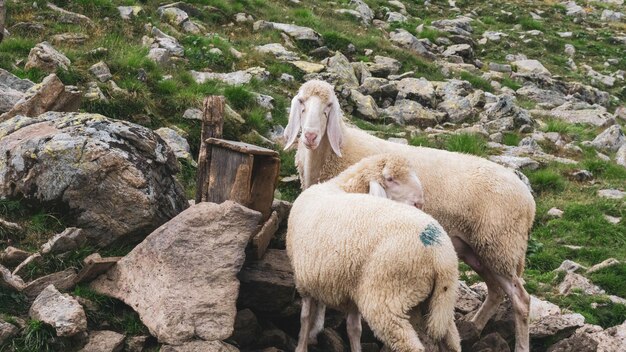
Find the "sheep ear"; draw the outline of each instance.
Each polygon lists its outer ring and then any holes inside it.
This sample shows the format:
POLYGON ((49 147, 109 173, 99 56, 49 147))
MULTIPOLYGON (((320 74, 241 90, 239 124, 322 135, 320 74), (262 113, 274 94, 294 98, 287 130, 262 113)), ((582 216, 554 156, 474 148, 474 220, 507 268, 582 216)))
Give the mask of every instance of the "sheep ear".
POLYGON ((294 142, 296 138, 301 127, 302 102, 301 102, 299 93, 291 101, 290 113, 288 123, 284 131, 284 135, 286 142, 284 149, 288 149, 294 142))
POLYGON ((340 105, 337 98, 333 94, 333 100, 328 114, 327 131, 328 138, 332 149, 333 149, 334 153, 340 157, 342 156, 341 152, 341 148, 343 140, 342 121, 343 116, 340 105))
POLYGON ((369 194, 374 196, 383 198, 387 198, 387 195, 384 189, 378 182, 374 181, 370 181, 369 184, 369 194))

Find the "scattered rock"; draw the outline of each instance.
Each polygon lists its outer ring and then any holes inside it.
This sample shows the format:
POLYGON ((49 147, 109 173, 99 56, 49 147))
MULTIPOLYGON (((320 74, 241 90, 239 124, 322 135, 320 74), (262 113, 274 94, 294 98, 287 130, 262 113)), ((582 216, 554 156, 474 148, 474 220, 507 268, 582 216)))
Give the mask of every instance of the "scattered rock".
POLYGON ((117 8, 120 14, 120 17, 125 20, 130 20, 137 16, 142 12, 142 8, 139 6, 118 6, 117 8))
POLYGON ((556 305, 550 302, 542 300, 532 295, 531 296, 531 301, 529 317, 529 321, 532 322, 536 321, 544 317, 553 315, 557 315, 561 314, 561 309, 556 305))
POLYGON ((591 143, 591 145, 598 149, 605 151, 610 151, 614 152, 618 150, 622 145, 626 144, 626 137, 620 126, 616 124, 611 126, 605 130, 594 139, 591 143))
POLYGON ((571 123, 589 124, 595 126, 608 126, 615 123, 615 119, 603 106, 587 106, 583 108, 580 108, 570 103, 566 103, 549 111, 535 110, 532 111, 533 114, 559 119, 571 123))
POLYGON ((528 157, 521 157, 506 155, 499 156, 490 156, 488 159, 499 164, 513 169, 520 170, 535 170, 539 168, 540 164, 536 161, 528 157))
POLYGON ((444 56, 452 56, 454 55, 459 56, 465 59, 466 60, 471 60, 474 58, 474 54, 473 50, 471 46, 467 44, 455 44, 457 45, 452 45, 447 47, 447 48, 443 53, 444 56))
POLYGON ((397 29, 389 34, 391 42, 416 54, 423 57, 431 59, 435 58, 433 54, 429 52, 423 44, 414 36, 409 32, 403 29, 397 29))
POLYGON ((517 68, 517 73, 524 75, 533 75, 531 74, 551 76, 551 74, 539 61, 535 60, 518 60, 513 62, 512 61, 512 65, 517 68))
POLYGON ((26 79, 21 79, 7 71, 0 68, 0 114, 10 111, 13 107, 24 95, 34 84, 34 83, 26 79))
POLYGON ((624 14, 621 12, 613 11, 608 9, 604 9, 601 15, 601 19, 602 21, 611 22, 619 22, 624 18, 625 18, 624 14))
POLYGON ((569 295, 573 290, 579 290, 586 294, 591 295, 605 294, 605 291, 597 286, 592 284, 588 279, 581 275, 572 272, 568 272, 562 282, 558 285, 559 294, 565 295, 569 295))
POLYGON ((433 127, 440 123, 444 122, 445 114, 427 109, 415 101, 404 99, 400 100, 396 100, 395 104, 386 109, 385 113, 394 120, 397 124, 404 125, 414 125, 420 127, 420 128, 433 127))
POLYGON ((170 53, 167 49, 163 48, 151 48, 147 56, 148 58, 161 66, 165 66, 169 64, 171 60, 171 57, 170 53))
POLYGON ((117 352, 121 351, 124 346, 124 335, 118 333, 113 331, 104 330, 100 331, 93 331, 89 332, 88 342, 79 352, 117 352))
POLYGON ((48 111, 62 111, 69 112, 78 110, 80 103, 80 93, 75 86, 65 86, 55 74, 52 74, 43 79, 42 83, 33 86, 24 93, 20 100, 18 100, 10 110, 0 116, 0 121, 5 121, 17 115, 32 116, 38 116, 48 111))
POLYGON ((507 342, 496 332, 487 335, 483 337, 477 342, 472 346, 471 351, 490 352, 511 352, 507 342))
POLYGON ((258 340, 258 336, 261 331, 261 328, 255 315, 250 309, 244 309, 237 312, 237 314, 234 325, 234 330, 233 334, 229 339, 237 343, 237 345, 241 347, 246 347, 250 346, 258 340))
POLYGON ((78 33, 61 33, 63 34, 58 34, 51 37, 53 44, 61 44, 80 45, 84 43, 90 37, 84 34, 78 33))
POLYGON ((305 61, 301 61, 297 60, 298 61, 293 61, 290 63, 303 72, 307 74, 316 73, 318 73, 324 70, 325 66, 321 64, 313 63, 305 61))
POLYGON ((84 24, 90 27, 95 27, 95 23, 88 17, 84 15, 68 11, 57 6, 49 2, 48 1, 47 7, 55 12, 59 22, 65 23, 76 24, 84 24))
POLYGON ((67 291, 74 287, 76 277, 77 277, 75 268, 69 268, 62 271, 40 277, 30 282, 24 286, 23 291, 24 294, 31 299, 37 297, 47 286, 53 285, 58 290, 63 291, 67 291))
POLYGON ((239 299, 239 305, 260 313, 279 314, 289 307, 293 303, 295 294, 295 286, 292 269, 288 258, 284 250, 268 249, 264 257, 260 260, 253 261, 246 264, 239 275, 241 282, 241 287, 239 299))
POLYGON ((203 341, 199 340, 197 341, 191 341, 178 346, 164 345, 161 347, 160 352, 239 352, 239 349, 229 344, 219 341, 203 341))
POLYGON ((264 82, 269 76, 269 72, 260 67, 253 67, 245 70, 242 70, 229 73, 219 73, 207 72, 191 71, 191 75, 198 84, 201 84, 209 80, 218 80, 230 85, 240 85, 249 83, 254 78, 264 82))
MULTIPOLYGON (((105 275, 92 282, 91 287, 99 293, 121 299, 139 313, 141 319, 153 335, 164 343, 179 344, 191 340, 196 336, 206 340, 222 340, 232 335, 236 312, 235 303, 239 286, 236 276, 245 258, 244 250, 260 219, 260 214, 231 201, 227 201, 219 205, 205 202, 194 205, 155 231, 136 247, 105 275), (169 302, 165 306, 158 302, 169 302)), ((272 301, 278 301, 273 296, 272 301)))
POLYGON ((562 217, 564 212, 561 210, 557 208, 551 208, 547 213, 547 215, 556 218, 560 218, 562 217))
POLYGON ((562 271, 567 273, 580 271, 586 269, 585 267, 580 264, 570 260, 564 260, 562 263, 555 271, 562 271))
POLYGON ((299 56, 297 53, 287 50, 282 44, 278 43, 271 43, 264 45, 255 47, 255 50, 261 53, 266 54, 270 54, 280 60, 287 61, 292 61, 299 60, 299 56))
POLYGON ((626 192, 615 189, 602 189, 597 192, 598 196, 605 198, 614 199, 621 199, 625 197, 626 197, 626 192))
POLYGON ((86 242, 86 236, 83 229, 72 227, 66 229, 62 232, 56 235, 41 247, 41 254, 58 254, 74 250, 78 248, 86 242))
POLYGON ((44 41, 36 45, 30 52, 28 56, 28 60, 25 66, 25 70, 29 70, 35 68, 50 73, 54 73, 59 69, 68 70, 72 62, 64 55, 51 46, 48 42, 44 41))
POLYGON ((586 273, 588 274, 613 266, 620 264, 620 261, 614 258, 610 258, 605 260, 600 263, 594 265, 588 269, 586 273))
POLYGON ((600 326, 590 325, 586 325, 580 328, 569 338, 561 340, 549 348, 547 352, 567 352, 571 351, 586 352, 614 352, 626 350, 626 322, 622 324, 603 330, 600 326))
POLYGON ((5 266, 14 267, 18 265, 29 257, 31 253, 8 245, 0 255, 0 264, 5 266))
POLYGON ((373 63, 368 63, 367 67, 373 76, 378 77, 387 77, 390 75, 396 74, 401 68, 401 63, 397 60, 393 58, 383 56, 375 55, 373 63))
POLYGON ((356 6, 356 10, 360 15, 360 17, 365 25, 369 26, 374 18, 374 14, 370 7, 362 0, 350 0, 350 4, 356 6))
POLYGON ((30 308, 29 315, 32 319, 39 320, 54 327, 58 336, 72 336, 87 331, 87 321, 85 313, 81 305, 74 298, 67 294, 62 294, 52 285, 48 285, 37 297, 30 308))
POLYGON ((167 50, 171 55, 181 57, 184 55, 184 47, 179 43, 177 39, 163 32, 154 26, 152 29, 152 34, 155 40, 159 46, 167 50))
POLYGON ((615 158, 615 162, 619 165, 626 167, 626 143, 620 147, 616 153, 615 158))
POLYGON ((167 127, 163 127, 156 130, 155 129, 155 133, 159 135, 166 143, 174 153, 178 159, 185 159, 193 162, 193 158, 190 153, 190 147, 187 141, 180 133, 175 130, 167 127))
POLYGON ((352 88, 350 97, 352 102, 356 105, 355 113, 356 115, 367 120, 377 120, 379 116, 378 111, 378 107, 373 97, 369 95, 364 95, 357 90, 353 89, 352 88))
POLYGON ((272 29, 279 30, 285 33, 295 40, 301 42, 305 44, 313 44, 319 47, 322 43, 321 35, 310 28, 290 24, 271 22, 261 20, 253 23, 253 29, 256 31, 264 29, 272 29))
POLYGON ((45 202, 56 202, 67 205, 74 214, 70 225, 82 228, 92 244, 104 246, 124 236, 128 240, 139 238, 168 220, 187 207, 187 201, 182 188, 174 177, 179 167, 174 155, 160 137, 147 128, 124 121, 112 120, 98 114, 49 112, 34 118, 19 116, 4 122, 0 123, 0 148, 8 152, 0 155, 0 161, 5 166, 0 172, 1 177, 0 194, 4 197, 15 197, 20 195, 32 201, 45 202))
POLYGON ((550 337, 558 339, 570 336, 576 329, 584 325, 585 318, 581 314, 575 313, 576 314, 553 315, 546 316, 530 324, 529 329, 530 337, 534 339, 550 337))
POLYGON ((355 87, 359 87, 359 81, 350 62, 341 52, 337 51, 334 56, 327 58, 321 62, 326 66, 326 71, 331 74, 337 76, 337 84, 355 87))
POLYGON ((433 84, 424 78, 403 78, 397 85, 398 90, 397 99, 406 99, 413 100, 421 104, 421 105, 433 108, 436 107, 436 96, 433 84))
POLYGON ((148 336, 143 335, 143 336, 139 335, 141 336, 133 336, 127 337, 125 345, 125 350, 128 352, 143 352, 148 336))
POLYGON ((11 337, 16 336, 19 331, 19 329, 14 325, 4 321, 0 318, 0 346, 4 346, 4 343, 8 341, 11 337))
POLYGON ((9 269, 5 268, 4 266, 0 265, 0 288, 7 288, 13 291, 22 291, 25 285, 22 279, 18 276, 14 276, 9 269))

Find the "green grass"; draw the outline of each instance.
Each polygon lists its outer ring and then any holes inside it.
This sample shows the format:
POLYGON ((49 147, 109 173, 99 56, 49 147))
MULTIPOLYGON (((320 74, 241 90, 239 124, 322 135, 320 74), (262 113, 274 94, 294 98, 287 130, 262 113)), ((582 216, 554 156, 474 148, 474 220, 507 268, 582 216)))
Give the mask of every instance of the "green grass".
POLYGON ((494 90, 489 81, 486 80, 469 72, 464 71, 460 73, 460 78, 467 81, 471 83, 473 87, 477 89, 481 89, 487 92, 493 92, 493 89, 494 90))
POLYGON ((518 22, 522 27, 525 30, 543 30, 543 24, 540 22, 533 19, 529 16, 524 16, 520 17, 518 22))
POLYGON ((518 146, 522 138, 517 134, 513 132, 505 132, 504 131, 503 136, 502 144, 509 146, 518 146))
POLYGON ((500 82, 502 86, 507 87, 511 89, 516 91, 522 87, 522 85, 515 80, 508 77, 504 77, 500 82))
POLYGON ((254 107, 256 105, 256 101, 254 95, 246 88, 242 86, 229 86, 224 89, 224 95, 229 103, 233 108, 237 110, 241 110, 254 107))
POLYGON ((577 312, 583 315, 587 324, 599 325, 606 328, 621 324, 626 318, 626 306, 619 304, 613 304, 608 299, 603 297, 580 294, 574 294, 567 296, 551 296, 550 301, 557 304, 561 307, 577 312), (590 304, 596 303, 598 307, 594 308, 590 304))
POLYGON ((444 145, 445 149, 451 151, 482 156, 487 155, 487 144, 484 137, 474 134, 464 133, 451 135, 445 139, 444 145))
POLYGON ((609 294, 616 295, 620 297, 626 297, 626 281, 623 279, 626 278, 626 263, 621 263, 590 274, 590 277, 593 282, 601 287, 609 294))
POLYGON ((565 178, 557 172, 553 170, 549 169, 538 169, 540 170, 529 171, 525 173, 531 183, 533 190, 539 194, 546 192, 560 192, 564 190, 566 182, 565 178))
POLYGON ((34 320, 29 320, 23 332, 12 340, 0 347, 0 351, 28 352, 32 352, 36 351, 41 352, 51 352, 67 350, 70 346, 67 340, 57 337, 56 332, 52 327, 40 321, 34 320))

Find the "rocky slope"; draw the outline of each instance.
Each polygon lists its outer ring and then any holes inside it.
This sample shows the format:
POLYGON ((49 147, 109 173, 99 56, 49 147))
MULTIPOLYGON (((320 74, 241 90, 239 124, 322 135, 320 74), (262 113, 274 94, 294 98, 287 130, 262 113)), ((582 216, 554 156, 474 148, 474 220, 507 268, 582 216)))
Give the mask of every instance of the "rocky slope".
MULTIPOLYGON (((626 8, 622 0, 528 1, 488 2, 484 1, 310 0, 194 0, 175 2, 109 0, 6 1, 6 29, 0 48, 0 142, 3 165, 0 171, 0 351, 70 350, 103 351, 158 349, 165 351, 293 350, 298 324, 298 305, 279 230, 265 259, 244 263, 236 314, 232 295, 239 282, 232 277, 243 265, 245 241, 211 246, 193 245, 197 235, 211 231, 192 220, 202 212, 234 214, 228 226, 241 238, 254 231, 236 208, 187 209, 183 212, 194 193, 202 98, 217 93, 227 96, 225 136, 280 150, 283 168, 276 198, 293 201, 300 187, 294 179, 293 151, 282 152, 282 135, 290 99, 302 82, 316 77, 333 83, 349 121, 384 139, 479 155, 511 168, 532 187, 537 203, 537 217, 530 241, 524 277, 528 291, 534 295, 531 328, 533 351, 620 351, 625 349, 626 291, 626 139, 623 126, 626 122, 626 8), (188 259, 197 264, 207 255, 230 263, 229 272, 211 278, 216 287, 209 300, 190 293, 188 301, 178 295, 207 284, 179 267, 188 259), (151 262, 141 258, 182 229, 189 241, 158 263, 170 274, 153 278, 133 269, 151 262), (176 302, 158 312, 138 303, 153 292, 152 300, 176 302), (104 276, 127 288, 126 294, 107 286, 104 276), (128 254, 114 270, 87 284, 128 254), (139 245, 135 245, 172 217, 139 245), (126 282, 133 275, 145 279, 126 282)), ((464 288, 456 308, 466 350, 507 351, 513 337, 509 306, 504 304, 480 337, 464 325, 463 317, 471 315, 486 294, 476 275, 462 264, 464 288)), ((339 314, 330 314, 318 350, 343 351, 347 346, 339 314)), ((364 349, 377 352, 381 345, 366 331, 364 349)), ((198 273, 213 274, 206 267, 198 273)))

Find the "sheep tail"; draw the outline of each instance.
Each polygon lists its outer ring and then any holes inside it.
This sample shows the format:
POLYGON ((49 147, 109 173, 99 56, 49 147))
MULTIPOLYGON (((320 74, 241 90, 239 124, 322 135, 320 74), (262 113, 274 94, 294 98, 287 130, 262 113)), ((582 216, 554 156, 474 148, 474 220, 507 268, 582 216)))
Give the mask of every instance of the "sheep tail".
POLYGON ((433 289, 429 302, 429 312, 427 318, 427 330, 429 335, 434 339, 447 345, 450 350, 455 351, 460 351, 460 340, 454 317, 454 308, 457 297, 458 277, 458 270, 449 270, 449 266, 442 270, 438 270, 433 289))

